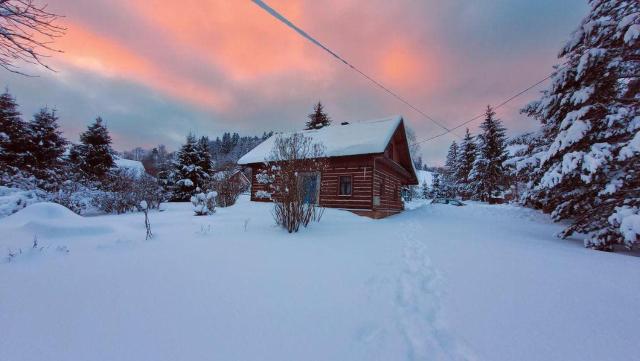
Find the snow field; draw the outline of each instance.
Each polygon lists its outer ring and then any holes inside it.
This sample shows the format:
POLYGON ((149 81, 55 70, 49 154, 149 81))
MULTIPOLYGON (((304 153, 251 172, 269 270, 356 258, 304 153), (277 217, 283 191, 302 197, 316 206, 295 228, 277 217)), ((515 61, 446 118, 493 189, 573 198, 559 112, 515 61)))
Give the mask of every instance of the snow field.
POLYGON ((149 212, 154 238, 145 242, 144 217, 142 213, 82 218, 45 203, 0 220, 0 250, 22 248, 27 255, 0 264, 0 323, 4 330, 0 339, 0 360, 196 360, 564 360, 633 360, 640 336, 637 332, 640 296, 638 257, 585 250, 581 244, 552 237, 561 228, 536 211, 510 206, 491 206, 472 203, 465 207, 413 204, 402 214, 381 220, 371 220, 328 208, 321 222, 291 236, 273 224, 269 204, 252 203, 243 195, 236 206, 218 209, 214 216, 194 217, 189 203, 166 203, 164 212, 149 212), (30 252, 34 233, 46 251, 30 252), (68 252, 52 252, 58 247, 66 247, 68 252))

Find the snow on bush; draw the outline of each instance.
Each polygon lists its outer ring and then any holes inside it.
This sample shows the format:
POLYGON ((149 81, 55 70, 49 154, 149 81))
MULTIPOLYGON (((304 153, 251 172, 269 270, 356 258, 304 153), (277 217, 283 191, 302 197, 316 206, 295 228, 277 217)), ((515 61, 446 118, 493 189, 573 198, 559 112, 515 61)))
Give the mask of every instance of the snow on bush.
POLYGON ((199 188, 196 191, 200 192, 197 193, 190 198, 191 203, 193 204, 193 208, 195 215, 199 216, 208 215, 215 213, 215 211, 217 192, 211 191, 206 193, 202 192, 201 193, 199 188))
POLYGON ((0 218, 8 216, 32 204, 44 201, 47 199, 47 195, 44 191, 35 189, 31 190, 26 190, 12 187, 0 186, 0 218))
POLYGON ((263 199, 270 199, 271 197, 271 193, 268 192, 263 190, 258 190, 260 191, 256 191, 255 196, 256 198, 263 199))
POLYGON ((628 249, 640 242, 640 209, 633 207, 624 206, 622 207, 616 207, 615 212, 610 216, 608 220, 611 225, 619 229, 624 238, 624 244, 628 249))

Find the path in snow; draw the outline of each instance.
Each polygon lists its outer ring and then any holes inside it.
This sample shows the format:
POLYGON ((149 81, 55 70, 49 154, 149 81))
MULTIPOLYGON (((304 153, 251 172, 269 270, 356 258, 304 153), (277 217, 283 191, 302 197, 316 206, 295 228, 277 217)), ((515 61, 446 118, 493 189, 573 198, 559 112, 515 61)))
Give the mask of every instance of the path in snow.
POLYGON ((442 279, 439 273, 434 267, 429 257, 426 245, 418 240, 418 235, 425 231, 422 223, 411 218, 401 223, 402 232, 400 238, 404 242, 403 260, 404 266, 398 279, 397 302, 399 323, 408 344, 409 355, 407 355, 409 360, 475 360, 471 352, 448 330, 440 312, 441 292, 443 288, 442 279))

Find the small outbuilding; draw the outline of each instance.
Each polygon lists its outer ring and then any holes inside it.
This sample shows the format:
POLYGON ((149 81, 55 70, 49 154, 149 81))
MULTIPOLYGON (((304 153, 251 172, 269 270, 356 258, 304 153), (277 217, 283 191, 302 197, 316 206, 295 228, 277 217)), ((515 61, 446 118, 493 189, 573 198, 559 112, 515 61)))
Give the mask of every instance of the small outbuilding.
MULTIPOLYGON (((315 130, 307 130, 299 132, 324 146, 328 165, 324 171, 313 174, 304 173, 300 175, 311 178, 304 180, 309 196, 304 198, 313 200, 323 207, 346 209, 360 215, 376 218, 380 218, 400 212, 404 209, 401 191, 403 186, 419 184, 411 156, 403 119, 400 115, 389 118, 349 123, 345 122, 315 130)), ((242 157, 237 163, 251 168, 251 201, 269 201, 267 186, 258 182, 257 175, 269 166, 268 157, 275 143, 276 136, 284 137, 288 134, 275 134, 242 157)))

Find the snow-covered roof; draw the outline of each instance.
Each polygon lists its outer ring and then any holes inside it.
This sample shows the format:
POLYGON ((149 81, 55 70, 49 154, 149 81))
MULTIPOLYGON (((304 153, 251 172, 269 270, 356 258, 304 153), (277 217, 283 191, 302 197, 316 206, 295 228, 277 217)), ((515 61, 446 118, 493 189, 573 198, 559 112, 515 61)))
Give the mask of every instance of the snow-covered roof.
POLYGON ((137 177, 141 177, 145 173, 145 169, 143 164, 139 161, 131 160, 122 158, 115 156, 113 159, 116 167, 120 169, 125 169, 133 173, 137 177))
POLYGON ((307 130, 296 132, 275 134, 260 144, 240 159, 237 164, 248 164, 264 162, 269 155, 278 137, 286 137, 298 132, 312 139, 313 143, 320 143, 324 145, 326 156, 331 157, 379 153, 383 153, 397 128, 402 123, 402 116, 394 116, 387 118, 356 122, 343 125, 338 123, 316 130, 307 130))

